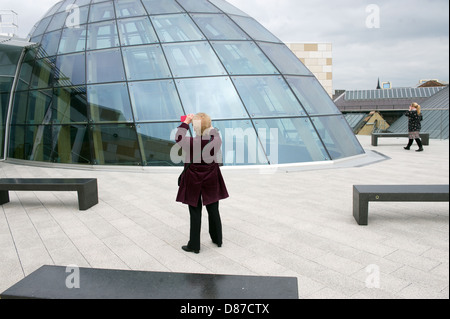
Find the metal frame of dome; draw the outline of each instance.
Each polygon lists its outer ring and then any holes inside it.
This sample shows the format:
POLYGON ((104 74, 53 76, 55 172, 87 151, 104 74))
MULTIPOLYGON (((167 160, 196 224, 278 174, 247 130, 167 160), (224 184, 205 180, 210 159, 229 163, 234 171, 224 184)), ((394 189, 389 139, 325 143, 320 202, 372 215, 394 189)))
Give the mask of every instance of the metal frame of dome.
POLYGON ((223 155, 225 165, 278 164, 335 160, 363 154, 364 151, 342 115, 314 76, 282 42, 255 20, 223 0, 67 0, 56 3, 30 32, 30 40, 40 45, 26 52, 21 65, 8 124, 8 157, 31 161, 73 164, 161 166, 177 165, 169 158, 173 143, 173 131, 179 124, 179 116, 190 113, 205 112, 211 115, 214 125, 220 129, 225 144, 232 145, 223 155), (241 142, 247 149, 241 160, 234 147, 241 142), (269 129, 276 129, 277 149, 268 146, 274 138, 269 129), (270 149, 277 153, 276 162, 271 160, 270 149), (250 154, 253 143, 258 146, 255 154, 250 154))

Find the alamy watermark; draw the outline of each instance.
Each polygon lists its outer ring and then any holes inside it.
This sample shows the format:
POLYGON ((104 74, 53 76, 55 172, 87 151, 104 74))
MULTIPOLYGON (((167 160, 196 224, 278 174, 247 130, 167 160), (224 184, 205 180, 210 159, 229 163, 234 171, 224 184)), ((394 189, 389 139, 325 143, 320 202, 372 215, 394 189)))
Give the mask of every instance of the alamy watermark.
POLYGON ((70 5, 68 5, 65 10, 65 11, 69 13, 66 19, 66 27, 71 28, 76 28, 76 29, 80 28, 80 10, 78 6, 74 4, 70 5))
POLYGON ((380 7, 376 4, 371 4, 366 7, 366 13, 370 14, 366 18, 365 24, 368 29, 379 29, 381 26, 381 11, 380 7))
POLYGON ((76 265, 68 265, 65 272, 70 274, 66 277, 65 284, 68 289, 79 289, 80 287, 80 270, 78 266, 76 265))

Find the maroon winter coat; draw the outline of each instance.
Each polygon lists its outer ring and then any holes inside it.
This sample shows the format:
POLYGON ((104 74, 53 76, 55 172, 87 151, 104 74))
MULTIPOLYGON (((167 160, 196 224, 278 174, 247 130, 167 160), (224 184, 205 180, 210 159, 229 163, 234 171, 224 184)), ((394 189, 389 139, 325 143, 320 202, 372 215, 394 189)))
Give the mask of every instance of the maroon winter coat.
POLYGON ((203 205, 208 205, 229 197, 219 166, 217 163, 215 150, 219 150, 222 143, 220 136, 216 130, 211 130, 210 136, 193 138, 186 135, 190 125, 183 123, 178 128, 176 135, 176 141, 186 153, 185 166, 194 161, 185 172, 182 177, 176 200, 178 202, 197 207, 200 195, 202 195, 203 205), (202 152, 200 155, 200 144, 202 152))

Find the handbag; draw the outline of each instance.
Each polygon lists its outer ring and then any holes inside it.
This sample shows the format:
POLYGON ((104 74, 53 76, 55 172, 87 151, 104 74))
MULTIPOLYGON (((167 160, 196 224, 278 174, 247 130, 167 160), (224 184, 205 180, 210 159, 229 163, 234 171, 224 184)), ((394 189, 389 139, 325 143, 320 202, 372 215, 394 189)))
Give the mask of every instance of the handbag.
MULTIPOLYGON (((181 180, 184 173, 185 175, 185 173, 189 168, 191 164, 192 166, 192 162, 187 165, 186 165, 184 169, 178 178, 178 186, 182 185, 181 184, 181 180)), ((205 145, 205 149, 206 147, 209 143, 211 143, 213 136, 211 136, 209 142, 205 145)), ((203 150, 202 151, 200 155, 201 158, 203 151, 203 150)), ((197 157, 193 162, 198 159, 197 157)))

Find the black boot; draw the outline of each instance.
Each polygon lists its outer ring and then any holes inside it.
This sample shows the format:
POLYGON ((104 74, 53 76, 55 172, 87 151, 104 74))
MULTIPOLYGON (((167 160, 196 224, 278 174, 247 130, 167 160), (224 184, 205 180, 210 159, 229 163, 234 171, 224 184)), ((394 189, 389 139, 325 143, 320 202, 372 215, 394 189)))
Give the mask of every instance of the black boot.
POLYGON ((417 152, 421 152, 425 150, 423 148, 422 141, 420 139, 416 139, 417 145, 418 143, 419 149, 415 151, 417 152))
POLYGON ((409 139, 408 145, 405 147, 403 148, 406 150, 410 150, 410 148, 412 145, 414 140, 413 139, 409 139))

